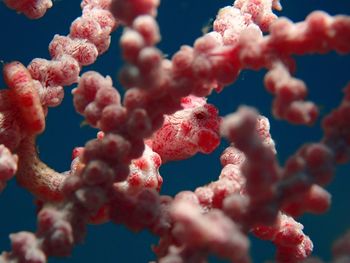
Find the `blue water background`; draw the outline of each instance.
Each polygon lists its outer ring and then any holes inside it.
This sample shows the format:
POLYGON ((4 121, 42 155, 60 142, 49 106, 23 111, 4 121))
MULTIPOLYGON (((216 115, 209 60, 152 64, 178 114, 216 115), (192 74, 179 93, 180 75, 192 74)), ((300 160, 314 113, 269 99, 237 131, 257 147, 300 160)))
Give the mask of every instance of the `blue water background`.
MULTIPOLYGON (((27 65, 35 57, 49 58, 47 46, 55 34, 67 34, 71 23, 80 13, 80 0, 62 0, 54 2, 54 7, 40 20, 32 21, 8 9, 0 2, 0 60, 7 62, 18 60, 27 65)), ((135 234, 121 226, 111 224, 90 227, 85 243, 76 247, 71 257, 67 259, 50 259, 50 262, 69 262, 140 263, 155 260, 149 245, 157 242, 157 238, 145 231, 135 234)), ((202 35, 202 29, 210 24, 218 9, 233 3, 226 0, 217 1, 211 0, 164 0, 161 4, 158 17, 163 40, 159 46, 169 57, 177 51, 182 44, 192 44, 196 38, 202 35)), ((59 171, 69 170, 72 147, 83 145, 96 134, 96 130, 80 125, 83 119, 73 110, 71 93, 73 86, 66 88, 64 101, 61 106, 50 110, 45 133, 39 137, 38 144, 41 158, 52 167, 59 171)), ((306 56, 297 59, 298 65, 296 75, 307 83, 310 93, 309 98, 321 106, 321 116, 323 116, 338 104, 342 97, 341 90, 350 79, 350 58, 333 53, 323 56, 306 56)), ((350 166, 338 167, 336 178, 328 187, 333 196, 332 208, 327 214, 320 216, 307 215, 300 219, 305 226, 305 232, 310 235, 315 245, 314 254, 328 260, 330 256, 330 247, 334 239, 346 230, 350 225, 349 198, 350 166)), ((200 154, 189 160, 167 164, 160 169, 164 179, 162 193, 173 195, 182 190, 191 190, 216 179, 220 171, 219 156, 225 146, 221 145, 213 154, 208 156, 200 154)), ((6 189, 0 196, 0 251, 9 249, 9 233, 25 230, 35 231, 36 219, 32 196, 12 180, 6 189)), ((220 94, 213 94, 208 100, 217 105, 222 116, 231 112, 242 104, 256 106, 263 115, 271 116, 270 111, 272 98, 264 89, 262 81, 265 72, 243 71, 234 85, 227 88, 220 94)), ((277 121, 270 118, 272 135, 277 145, 278 157, 281 163, 301 145, 305 142, 319 140, 322 135, 319 122, 313 127, 292 126, 283 121, 277 121)), ((342 0, 292 0, 282 2, 284 9, 279 15, 287 16, 294 21, 301 21, 314 9, 324 10, 332 14, 350 14, 350 2, 342 0)), ((99 58, 97 62, 83 70, 95 70, 104 75, 110 75, 118 89, 122 89, 115 76, 122 63, 118 46, 118 40, 121 33, 120 29, 113 34, 111 47, 107 53, 99 58)), ((273 258, 274 248, 271 244, 252 238, 251 252, 255 262, 262 262, 273 258)), ((224 262, 211 257, 210 262, 224 262)), ((0 76, 0 87, 4 88, 3 80, 0 76)))

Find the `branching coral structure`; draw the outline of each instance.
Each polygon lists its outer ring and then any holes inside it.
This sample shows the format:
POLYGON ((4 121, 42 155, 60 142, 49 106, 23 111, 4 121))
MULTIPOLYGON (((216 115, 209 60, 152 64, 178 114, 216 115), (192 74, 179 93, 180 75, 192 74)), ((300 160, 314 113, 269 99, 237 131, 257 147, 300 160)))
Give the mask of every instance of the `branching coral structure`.
MULTIPOLYGON (((332 196, 328 188, 335 177, 337 168, 350 162, 350 84, 344 84, 342 97, 326 113, 312 95, 313 91, 297 72, 300 57, 332 54, 342 58, 350 54, 350 16, 346 14, 330 14, 325 11, 313 11, 297 23, 280 15, 283 3, 278 0, 237 0, 219 9, 209 28, 190 43, 185 43, 169 55, 162 48, 163 35, 159 16, 161 4, 160 0, 84 0, 80 2, 81 15, 71 22, 65 33, 53 35, 46 58, 38 58, 32 53, 29 61, 4 61, 3 70, 4 87, 0 92, 0 197, 18 185, 34 199, 36 208, 36 225, 34 229, 19 229, 9 235, 10 243, 0 255, 0 263, 42 263, 61 258, 74 259, 74 251, 87 239, 90 228, 109 223, 125 227, 135 234, 146 231, 157 238, 149 248, 154 254, 153 258, 143 260, 161 263, 206 263, 217 259, 238 263, 256 262, 255 248, 251 240, 259 240, 273 245, 274 252, 268 258, 280 263, 325 262, 313 250, 317 245, 302 223, 302 216, 309 214, 321 216, 332 208, 332 196), (73 147, 68 171, 63 172, 46 164, 37 143, 50 126, 50 117, 56 109, 63 107, 68 99, 85 124, 94 130, 95 135, 73 147), (178 173, 177 164, 200 155, 213 155, 222 166, 213 177, 204 183, 191 188, 183 188, 175 194, 164 193, 163 188, 168 178, 161 168, 173 164, 173 172, 178 173), (236 105, 230 105, 231 113, 222 113, 220 107, 211 101, 211 97, 229 93, 230 85, 238 83, 246 71, 263 73, 261 84, 271 97, 268 114, 243 101, 236 105), (280 140, 276 144, 272 124, 272 118, 292 127, 320 127, 320 136, 293 149, 283 162, 280 158, 280 140), (120 57, 113 53, 112 58, 124 60, 122 65, 106 74, 96 71, 96 65, 109 54, 119 33, 120 57)), ((61 2, 23 0, 19 1, 4 0, 4 5, 18 13, 8 13, 16 19, 44 20, 61 2)), ((350 237, 345 228, 333 245, 331 262, 350 262, 350 237)), ((205 175, 208 163, 202 162, 200 167, 186 167, 187 177, 205 175)), ((58 127, 66 131, 65 119, 60 119, 58 127)), ((101 254, 90 262, 106 262, 101 254)), ((191 179, 180 177, 180 183, 191 179)), ((258 96, 252 88, 251 97, 258 96)))

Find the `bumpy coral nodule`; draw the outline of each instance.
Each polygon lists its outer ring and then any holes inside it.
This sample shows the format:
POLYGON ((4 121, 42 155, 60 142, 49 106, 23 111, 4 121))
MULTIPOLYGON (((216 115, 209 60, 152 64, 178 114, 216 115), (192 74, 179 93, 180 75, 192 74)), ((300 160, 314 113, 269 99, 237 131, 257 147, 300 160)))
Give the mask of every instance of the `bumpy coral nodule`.
MULTIPOLYGON (((283 8, 278 0, 237 0, 231 5, 219 10, 211 31, 198 38, 192 45, 183 45, 170 58, 157 46, 161 39, 157 18, 160 0, 82 0, 82 15, 71 23, 68 36, 55 35, 49 46, 50 60, 36 57, 26 66, 16 61, 4 64, 3 75, 7 87, 0 91, 0 193, 6 190, 6 183, 15 176, 18 184, 30 192, 38 202, 37 228, 34 233, 23 231, 10 235, 11 249, 0 254, 0 263, 45 263, 52 257, 66 257, 72 254, 74 246, 84 241, 87 224, 100 224, 109 221, 123 225, 135 232, 146 229, 159 238, 159 244, 152 247, 159 263, 205 263, 212 254, 229 262, 248 263, 252 261, 249 233, 276 246, 276 261, 280 263, 322 262, 311 256, 313 248, 312 238, 305 234, 303 225, 296 220, 305 213, 324 214, 331 205, 331 195, 325 188, 333 178, 337 165, 350 162, 350 84, 344 89, 344 97, 337 107, 322 119, 323 137, 320 141, 302 145, 283 165, 278 162, 276 145, 270 133, 270 121, 252 107, 242 106, 234 113, 222 117, 215 105, 207 102, 207 97, 214 92, 220 92, 235 81, 243 70, 266 70, 264 81, 267 91, 273 95, 272 112, 275 117, 295 125, 313 125, 320 116, 317 104, 307 99, 307 84, 294 76, 296 65, 295 55, 323 54, 333 52, 342 55, 350 54, 350 17, 346 15, 330 15, 321 11, 312 12, 304 21, 295 23, 275 13, 283 8), (45 129, 50 107, 59 107, 64 97, 63 86, 75 85, 72 91, 75 110, 85 118, 85 122, 98 130, 97 137, 74 149, 70 171, 62 173, 55 171, 40 160, 36 147, 36 139, 45 129), (216 180, 190 191, 181 191, 172 197, 160 193, 164 180, 159 171, 163 163, 187 159, 199 153, 209 154, 218 149, 224 138, 228 144, 220 158, 222 169, 216 180), (80 75, 83 67, 93 64, 110 46, 112 34, 119 26, 124 28, 120 40, 121 56, 125 62, 118 75, 125 92, 121 94, 114 86, 112 78, 91 70, 80 75)), ((4 0, 5 5, 32 19, 41 18, 52 5, 52 1, 4 0)), ((350 262, 349 232, 335 242, 333 249, 333 262, 350 262)))

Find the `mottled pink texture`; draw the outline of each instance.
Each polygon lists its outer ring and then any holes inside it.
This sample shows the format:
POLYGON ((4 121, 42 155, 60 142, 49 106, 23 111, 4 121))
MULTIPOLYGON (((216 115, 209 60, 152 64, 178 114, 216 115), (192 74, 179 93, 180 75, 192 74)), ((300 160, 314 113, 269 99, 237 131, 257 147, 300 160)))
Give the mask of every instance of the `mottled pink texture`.
POLYGON ((157 131, 153 135, 147 142, 153 150, 159 154, 163 161, 178 160, 189 158, 199 152, 206 153, 212 152, 219 144, 219 138, 218 131, 220 120, 217 109, 212 104, 207 104, 205 99, 199 97, 190 96, 182 98, 181 103, 182 109, 171 115, 166 115, 163 126, 157 131))
POLYGON ((154 16, 156 15, 158 5, 159 5, 160 1, 158 0, 136 0, 128 1, 118 0, 114 0, 116 1, 112 1, 111 10, 115 17, 117 17, 119 20, 128 25, 134 21, 138 16, 148 14, 154 16))
POLYGON ((350 83, 344 90, 344 96, 343 100, 340 105, 324 118, 322 124, 324 132, 324 136, 323 141, 327 145, 334 151, 335 157, 337 163, 344 163, 349 161, 350 147, 349 149, 350 143, 349 137, 350 135, 350 130, 348 126, 349 121, 350 103, 350 83))
POLYGON ((22 13, 26 16, 31 19, 36 19, 40 18, 45 15, 47 9, 51 8, 53 4, 51 0, 4 0, 4 3, 10 8, 20 13, 22 13))
POLYGON ((303 226, 292 218, 281 213, 278 217, 277 222, 272 226, 265 227, 263 226, 254 228, 253 233, 264 240, 270 240, 275 244, 277 249, 276 256, 278 262, 294 262, 290 260, 293 259, 297 262, 306 258, 312 253, 313 245, 309 237, 302 232, 303 226))
POLYGON ((285 119, 294 124, 313 124, 316 120, 318 116, 318 110, 316 105, 311 102, 305 102, 304 100, 307 94, 307 89, 304 82, 295 78, 291 77, 285 66, 281 64, 272 65, 272 69, 266 74, 264 79, 267 90, 276 96, 273 103, 273 110, 276 117, 285 119))
MULTIPOLYGON (((350 84, 345 88, 343 102, 323 119, 324 136, 321 141, 303 145, 281 166, 277 158, 275 144, 270 133, 269 120, 250 107, 242 106, 234 113, 221 117, 216 107, 205 100, 213 92, 219 92, 235 81, 242 70, 267 70, 264 81, 267 91, 274 95, 272 110, 275 117, 293 124, 310 125, 316 122, 318 111, 316 104, 306 100, 308 90, 305 83, 293 76, 297 65, 293 55, 322 54, 333 51, 343 55, 350 52, 350 16, 332 16, 320 11, 313 12, 303 21, 294 23, 285 18, 278 18, 272 10, 282 10, 278 0, 236 0, 233 5, 221 9, 213 23, 213 31, 196 39, 192 46, 184 45, 169 59, 156 45, 162 40, 156 17, 159 0, 82 0, 82 16, 73 21, 68 36, 55 35, 49 46, 50 60, 36 58, 26 67, 17 61, 4 65, 4 78, 8 89, 0 90, 0 192, 5 188, 6 182, 15 175, 19 184, 34 195, 39 205, 36 233, 24 232, 9 235, 13 250, 0 255, 0 263, 45 263, 51 257, 65 257, 71 255, 73 247, 84 241, 87 224, 98 224, 110 221, 124 225, 135 232, 147 229, 159 238, 159 244, 153 248, 159 263, 206 263, 210 254, 237 263, 251 263, 249 232, 261 239, 273 242, 276 247, 276 261, 280 263, 317 262, 321 260, 309 258, 313 248, 312 240, 303 233, 303 226, 295 220, 306 212, 325 213, 330 206, 331 195, 324 189, 332 180, 336 165, 349 162, 350 128, 350 84), (63 98, 63 86, 77 84, 72 91, 75 110, 85 118, 85 122, 98 130, 97 137, 74 149, 70 171, 57 173, 38 158, 35 142, 37 135, 44 131, 49 107, 58 106, 63 98), (163 179, 158 170, 162 163, 186 159, 198 153, 210 154, 221 144, 221 136, 229 141, 220 158, 222 169, 217 179, 191 191, 181 191, 173 197, 160 194, 163 179), (126 90, 122 96, 113 85, 111 78, 90 70, 79 76, 82 66, 91 65, 110 45, 111 34, 120 23, 126 27, 120 38, 121 55, 126 63, 119 72, 119 80, 126 90)), ((33 18, 39 18, 51 5, 51 1, 4 1, 8 6, 33 18)), ((334 244, 334 262, 349 262, 349 232, 334 244)))
POLYGON ((16 173, 17 167, 18 156, 11 154, 11 153, 2 143, 0 146, 0 193, 4 189, 6 185, 6 181, 10 180, 14 175, 16 173))
POLYGON ((108 48, 110 44, 110 34, 117 28, 117 23, 109 10, 110 1, 83 1, 81 6, 82 8, 82 16, 73 21, 71 26, 69 35, 65 36, 55 35, 49 46, 49 50, 52 60, 37 58, 32 60, 28 68, 34 80, 37 80, 36 85, 41 97, 42 104, 46 106, 58 106, 62 100, 63 96, 62 86, 70 85, 77 82, 82 66, 90 65, 96 61, 98 55, 103 54, 108 48), (52 94, 58 94, 57 98, 53 103, 52 94))
POLYGON ((10 89, 8 94, 10 98, 13 102, 13 104, 17 105, 21 120, 27 133, 32 134, 38 134, 42 132, 45 128, 45 120, 44 111, 41 104, 39 99, 39 95, 35 87, 32 77, 30 73, 21 63, 17 62, 11 62, 13 63, 6 64, 3 69, 4 80, 10 89))

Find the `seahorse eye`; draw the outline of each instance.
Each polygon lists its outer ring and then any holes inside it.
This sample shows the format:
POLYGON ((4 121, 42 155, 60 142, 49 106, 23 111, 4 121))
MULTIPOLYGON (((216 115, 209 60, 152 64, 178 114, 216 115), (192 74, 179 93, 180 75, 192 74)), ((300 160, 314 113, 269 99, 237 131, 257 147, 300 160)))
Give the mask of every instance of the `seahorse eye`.
POLYGON ((194 113, 194 117, 198 120, 202 120, 206 118, 207 116, 207 114, 206 113, 202 111, 199 111, 194 113))

